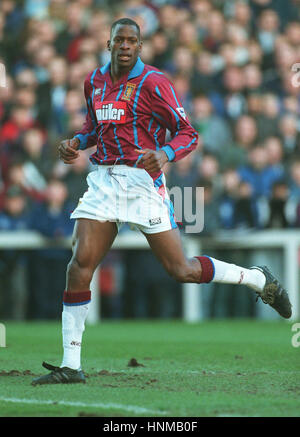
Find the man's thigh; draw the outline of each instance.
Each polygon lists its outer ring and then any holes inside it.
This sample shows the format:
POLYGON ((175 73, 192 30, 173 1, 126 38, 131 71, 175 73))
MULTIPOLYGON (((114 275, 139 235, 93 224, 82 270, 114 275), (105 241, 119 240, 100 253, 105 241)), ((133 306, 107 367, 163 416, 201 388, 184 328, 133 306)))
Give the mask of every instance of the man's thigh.
POLYGON ((166 231, 152 234, 143 233, 145 236, 153 252, 166 269, 169 271, 171 266, 178 265, 182 265, 186 263, 186 258, 183 250, 180 233, 178 228, 166 231))
POLYGON ((91 267, 91 269, 95 269, 97 266, 103 259, 111 247, 118 232, 116 223, 107 221, 103 222, 97 220, 80 218, 76 220, 74 228, 72 240, 73 258, 76 258, 79 265, 91 267))

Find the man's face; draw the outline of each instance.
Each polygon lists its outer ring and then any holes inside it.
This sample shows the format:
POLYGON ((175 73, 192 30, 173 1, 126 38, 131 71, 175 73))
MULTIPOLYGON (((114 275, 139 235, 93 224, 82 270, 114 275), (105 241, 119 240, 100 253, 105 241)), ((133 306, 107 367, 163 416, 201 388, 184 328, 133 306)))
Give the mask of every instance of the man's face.
POLYGON ((134 66, 141 51, 142 43, 139 39, 137 30, 135 26, 131 25, 117 25, 114 29, 111 35, 111 39, 108 43, 108 48, 111 52, 111 61, 113 66, 117 66, 122 69, 126 69, 130 70, 134 66))

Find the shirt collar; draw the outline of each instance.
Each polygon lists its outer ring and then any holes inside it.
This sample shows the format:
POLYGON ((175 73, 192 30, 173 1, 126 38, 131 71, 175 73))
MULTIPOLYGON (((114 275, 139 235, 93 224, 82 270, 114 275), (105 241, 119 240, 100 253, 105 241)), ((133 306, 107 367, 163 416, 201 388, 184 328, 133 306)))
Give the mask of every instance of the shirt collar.
POLYGON ((134 66, 130 72, 129 71, 128 79, 132 79, 136 77, 141 75, 144 69, 144 64, 139 56, 136 63, 134 66))
POLYGON ((103 75, 107 73, 110 69, 111 62, 109 61, 108 63, 103 66, 100 70, 102 74, 103 75))
MULTIPOLYGON (((142 74, 142 73, 144 69, 144 64, 139 56, 136 63, 134 66, 130 72, 129 71, 128 79, 132 79, 142 74)), ((108 63, 103 66, 100 70, 102 74, 103 75, 110 71, 111 62, 109 61, 108 63)))

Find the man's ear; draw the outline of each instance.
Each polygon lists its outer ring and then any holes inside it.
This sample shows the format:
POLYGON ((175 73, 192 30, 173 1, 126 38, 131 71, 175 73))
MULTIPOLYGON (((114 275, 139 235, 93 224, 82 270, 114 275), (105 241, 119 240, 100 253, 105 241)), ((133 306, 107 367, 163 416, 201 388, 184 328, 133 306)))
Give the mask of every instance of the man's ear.
POLYGON ((139 46, 139 52, 141 52, 143 44, 143 41, 140 41, 139 46))
POLYGON ((107 47, 108 51, 111 51, 111 42, 109 39, 107 42, 107 47))

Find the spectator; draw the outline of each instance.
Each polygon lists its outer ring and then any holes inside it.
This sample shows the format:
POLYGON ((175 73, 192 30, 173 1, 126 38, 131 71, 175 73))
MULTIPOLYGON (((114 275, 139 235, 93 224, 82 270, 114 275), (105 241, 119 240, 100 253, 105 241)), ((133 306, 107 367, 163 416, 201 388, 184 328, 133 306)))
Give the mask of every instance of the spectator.
POLYGON ((262 111, 262 99, 263 101, 262 95, 261 95, 257 93, 250 93, 247 97, 247 109, 248 115, 249 115, 255 119, 255 120, 259 118, 262 111))
POLYGON ((234 66, 230 66, 225 70, 224 75, 224 79, 225 97, 224 101, 225 105, 225 110, 227 115, 230 119, 235 120, 239 118, 246 110, 246 100, 244 95, 245 79, 242 69, 238 67, 234 66))
POLYGON ((196 54, 200 51, 200 47, 197 28, 193 22, 189 20, 182 22, 179 31, 178 37, 178 41, 179 45, 180 45, 189 49, 189 50, 192 54, 196 54))
POLYGON ((297 117, 299 112, 300 112, 300 101, 299 103, 296 96, 291 96, 287 95, 282 101, 283 107, 284 112, 289 113, 297 117))
POLYGON ((56 52, 54 46, 50 44, 43 44, 34 54, 34 71, 35 77, 40 84, 47 82, 50 78, 49 71, 50 64, 56 55, 56 52))
POLYGON ((289 194, 289 190, 288 185, 285 180, 279 180, 273 184, 272 189, 272 193, 269 202, 269 219, 266 227, 268 228, 281 229, 289 227, 289 222, 287 212, 287 207, 289 194))
POLYGON ((290 171, 290 184, 289 182, 290 188, 290 196, 295 200, 300 201, 300 160, 298 159, 291 164, 290 171))
POLYGON ((208 183, 212 183, 213 194, 214 196, 218 196, 221 190, 221 178, 219 174, 219 164, 218 160, 215 155, 208 153, 204 153, 202 158, 198 165, 198 170, 200 181, 201 179, 204 184, 208 183))
POLYGON ((156 30, 158 26, 158 21, 155 12, 151 6, 137 0, 130 0, 126 2, 126 6, 124 12, 125 15, 130 17, 138 22, 141 28, 141 31, 145 38, 151 36, 156 30))
POLYGON ((247 93, 252 94, 261 94, 261 93, 263 89, 263 77, 262 72, 258 65, 253 63, 248 63, 243 69, 243 70, 245 77, 245 88, 247 93))
POLYGON ((271 189, 274 182, 275 182, 283 177, 283 169, 269 166, 268 159, 267 151, 262 145, 257 145, 249 151, 248 158, 248 164, 239 168, 239 174, 242 181, 249 183, 252 191, 252 195, 258 198, 263 197, 269 197, 271 193, 271 189))
POLYGON ((81 153, 79 157, 69 168, 69 170, 63 178, 63 180, 67 188, 68 192, 68 202, 72 208, 76 207, 79 200, 83 195, 86 190, 86 178, 89 172, 88 165, 87 155, 85 153, 81 153))
POLYGON ((211 54, 206 51, 202 51, 196 58, 193 74, 191 78, 191 87, 194 94, 205 94, 209 96, 213 96, 217 87, 218 89, 218 83, 216 83, 216 72, 213 65, 213 58, 211 54))
POLYGON ((76 60, 77 46, 81 39, 84 26, 84 10, 82 6, 77 2, 67 3, 66 6, 67 10, 65 18, 65 27, 57 36, 55 42, 55 46, 58 54, 62 56, 67 55, 68 60, 72 62, 76 60))
POLYGON ((170 71, 174 74, 179 74, 186 75, 189 77, 191 77, 193 70, 193 55, 191 51, 186 47, 182 46, 179 46, 175 48, 173 56, 173 64, 169 70, 170 71))
MULTIPOLYGON (((22 68, 15 76, 15 82, 17 86, 21 87, 25 87, 31 89, 33 89, 36 93, 36 89, 38 82, 36 74, 34 70, 29 68, 22 68)), ((47 75, 48 77, 48 73, 47 71, 47 75)))
POLYGON ((289 44, 293 47, 298 48, 300 43, 300 23, 297 21, 291 21, 287 26, 285 30, 286 38, 289 44))
POLYGON ((32 114, 30 108, 13 106, 9 117, 0 128, 0 160, 3 178, 6 179, 9 167, 14 161, 19 159, 22 155, 21 140, 26 130, 35 126, 35 122, 32 114))
POLYGON ((39 0, 38 4, 35 0, 25 0, 25 6, 24 11, 27 17, 39 19, 47 17, 48 12, 49 0, 39 0))
POLYGON ((149 40, 145 40, 143 43, 143 53, 141 54, 141 58, 144 63, 152 65, 154 62, 154 55, 155 55, 153 46, 150 39, 149 40))
MULTIPOLYGON (((26 316, 28 293, 28 279, 27 275, 28 257, 25 251, 10 249, 0 252, 0 276, 1 280, 0 295, 0 314, 2 319, 24 320, 26 316)), ((0 212, 0 231, 20 231, 29 229, 30 221, 29 211, 27 207, 26 197, 20 187, 11 185, 6 193, 3 211, 0 212)))
POLYGON ((166 35, 162 30, 158 30, 152 37, 151 39, 151 43, 153 48, 154 53, 153 62, 154 65, 157 65, 157 68, 164 70, 167 68, 168 61, 170 60, 172 55, 172 51, 171 44, 166 35))
POLYGON ((194 159, 192 158, 196 155, 193 152, 183 159, 175 163, 175 165, 171 167, 167 177, 168 189, 174 186, 178 186, 181 188, 188 187, 186 186, 194 187, 196 182, 195 167, 194 159))
POLYGON ((16 185, 33 201, 39 201, 44 199, 44 191, 46 184, 45 180, 38 172, 34 166, 29 162, 26 163, 24 159, 18 159, 12 163, 8 169, 7 176, 5 181, 7 186, 12 185, 16 185))
POLYGON ((264 55, 264 68, 270 68, 274 66, 274 58, 273 56, 275 47, 275 43, 276 39, 279 34, 280 21, 277 13, 272 9, 265 9, 260 15, 258 21, 258 28, 257 37, 260 44, 262 48, 264 55))
POLYGON ((262 96, 261 113, 257 119, 258 141, 264 141, 267 137, 272 136, 279 136, 279 130, 278 126, 279 122, 279 110, 280 112, 279 100, 277 96, 272 94, 266 94, 262 96))
POLYGON ((193 114, 192 119, 194 127, 196 128, 201 136, 205 151, 216 154, 220 157, 223 153, 228 144, 232 142, 230 127, 224 119, 214 113, 214 109, 210 100, 205 96, 199 96, 193 98, 193 114))
POLYGON ((298 120, 295 115, 287 114, 282 117, 279 124, 280 134, 284 149, 285 153, 286 153, 287 157, 291 157, 296 151, 297 155, 299 152, 300 136, 297 124, 298 124, 298 120))
MULTIPOLYGON (((36 310, 35 317, 41 319, 57 319, 61 316, 60 299, 61 294, 65 287, 65 272, 70 256, 70 249, 58 249, 52 248, 35 251, 33 261, 34 270, 33 274, 34 278, 33 293, 36 306, 36 310)), ((62 238, 71 236, 73 228, 73 223, 70 219, 70 208, 66 203, 68 194, 66 186, 61 181, 53 179, 49 182, 46 194, 46 202, 37 206, 33 211, 32 224, 32 228, 47 237, 58 240, 62 238)))
POLYGON ((166 36, 171 47, 174 47, 174 43, 176 39, 176 37, 179 21, 179 11, 173 4, 167 4, 159 9, 158 15, 160 24, 160 28, 163 29, 164 33, 166 36))
POLYGON ((38 191, 43 191, 46 186, 46 178, 50 176, 52 171, 52 159, 48 144, 45 141, 45 134, 39 129, 30 129, 24 134, 22 143, 25 175, 24 175, 27 185, 38 191))
POLYGON ((50 62, 49 69, 49 73, 50 77, 49 81, 40 85, 37 91, 37 97, 39 105, 38 112, 38 118, 40 123, 47 128, 52 130, 56 136, 61 135, 64 131, 64 126, 62 123, 62 118, 64 115, 64 103, 67 90, 66 91, 67 71, 67 65, 65 59, 57 57, 50 62))
POLYGON ((173 81, 174 87, 185 110, 188 117, 189 118, 191 117, 192 109, 192 96, 190 90, 189 84, 189 80, 187 76, 183 74, 179 74, 174 76, 173 81))
POLYGON ((252 13, 251 8, 249 4, 243 1, 236 1, 233 6, 233 17, 234 21, 240 25, 242 27, 247 30, 248 34, 251 32, 251 21, 252 13))
POLYGON ((25 131, 29 128, 35 125, 34 118, 30 108, 14 106, 11 111, 11 114, 9 118, 3 125, 0 131, 1 142, 6 143, 13 148, 18 147, 18 142, 25 131))
POLYGON ((76 89, 71 89, 65 94, 64 106, 64 110, 63 115, 64 113, 65 130, 66 132, 70 131, 70 135, 72 135, 72 130, 70 125, 73 118, 77 115, 81 116, 82 123, 84 121, 85 113, 86 108, 81 95, 80 91, 76 89))
POLYGON ((234 218, 235 228, 244 229, 250 229, 259 228, 260 224, 256 197, 253 196, 252 189, 251 185, 247 182, 241 181, 238 187, 238 197, 236 201, 235 208, 235 214, 234 218))
POLYGON ((277 169, 279 173, 285 174, 284 164, 283 166, 284 157, 284 153, 282 144, 279 138, 277 137, 268 137, 263 144, 267 152, 268 160, 269 165, 275 169, 277 169))
POLYGON ((204 191, 197 191, 196 193, 198 204, 202 205, 204 217, 203 224, 204 225, 201 235, 206 236, 213 236, 220 228, 220 220, 218 204, 218 200, 214 193, 213 188, 213 184, 207 181, 203 181, 200 179, 197 184, 198 187, 202 187, 204 191))
POLYGON ((226 153, 223 153, 220 157, 220 162, 223 169, 230 167, 238 167, 242 165, 246 164, 248 152, 255 143, 257 136, 257 126, 256 122, 254 118, 247 115, 244 115, 237 120, 235 124, 235 137, 233 142, 228 144, 226 148, 226 153))
POLYGON ((219 11, 215 9, 211 11, 208 18, 207 25, 207 33, 203 41, 203 45, 205 49, 210 51, 216 53, 218 49, 222 43, 225 39, 225 22, 223 14, 219 11))
POLYGON ((24 14, 21 6, 17 5, 17 2, 13 0, 2 0, 0 6, 0 56, 4 55, 6 59, 5 65, 9 68, 13 68, 15 62, 17 62, 18 58, 22 56, 22 34, 24 30, 25 20, 24 14))
POLYGON ((222 183, 223 189, 219 199, 219 204, 220 226, 221 228, 226 230, 235 229, 235 220, 236 216, 235 212, 236 208, 236 202, 238 197, 238 193, 240 182, 240 178, 238 172, 234 169, 227 169, 222 176, 222 183))
POLYGON ((208 24, 211 13, 213 7, 212 3, 208 0, 191 0, 190 5, 191 11, 198 29, 201 40, 204 38, 208 31, 208 24))
POLYGON ((68 86, 73 90, 77 89, 81 92, 80 84, 85 78, 85 71, 82 59, 81 61, 77 61, 72 63, 69 67, 68 82, 68 86))

